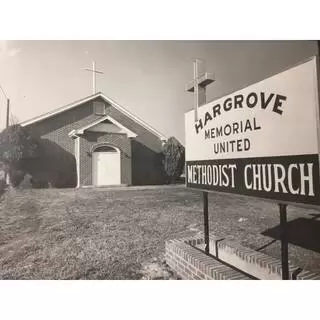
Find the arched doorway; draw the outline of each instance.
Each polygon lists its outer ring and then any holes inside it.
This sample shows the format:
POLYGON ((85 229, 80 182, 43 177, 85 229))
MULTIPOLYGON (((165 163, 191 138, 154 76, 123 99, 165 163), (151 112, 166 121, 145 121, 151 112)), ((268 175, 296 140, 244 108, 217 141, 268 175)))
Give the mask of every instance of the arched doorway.
POLYGON ((112 146, 103 145, 97 147, 93 150, 92 157, 92 173, 93 185, 99 186, 108 185, 121 185, 121 165, 120 150, 112 146))

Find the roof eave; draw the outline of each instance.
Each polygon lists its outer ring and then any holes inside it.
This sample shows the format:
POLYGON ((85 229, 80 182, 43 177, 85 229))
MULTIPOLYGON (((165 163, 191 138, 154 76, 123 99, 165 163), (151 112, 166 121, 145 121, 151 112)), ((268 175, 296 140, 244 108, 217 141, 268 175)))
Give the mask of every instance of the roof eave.
POLYGON ((73 108, 96 98, 100 97, 106 101, 104 102, 110 103, 113 107, 117 109, 124 114, 141 125, 146 129, 158 137, 162 141, 167 141, 167 137, 146 123, 141 119, 134 115, 129 111, 101 92, 95 94, 74 102, 70 104, 47 113, 42 115, 20 123, 21 126, 24 127, 35 123, 52 117, 58 114, 69 110, 73 108))

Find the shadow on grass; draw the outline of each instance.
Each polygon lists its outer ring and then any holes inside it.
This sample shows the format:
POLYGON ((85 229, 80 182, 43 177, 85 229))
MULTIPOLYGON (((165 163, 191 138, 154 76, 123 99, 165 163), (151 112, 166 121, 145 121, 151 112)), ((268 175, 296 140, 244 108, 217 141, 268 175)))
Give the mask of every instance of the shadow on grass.
MULTIPOLYGON (((320 214, 311 214, 312 218, 298 218, 287 223, 288 231, 288 242, 295 245, 320 253, 320 214)), ((276 240, 281 240, 281 232, 280 225, 273 228, 265 230, 262 234, 263 235, 270 237, 276 240)))

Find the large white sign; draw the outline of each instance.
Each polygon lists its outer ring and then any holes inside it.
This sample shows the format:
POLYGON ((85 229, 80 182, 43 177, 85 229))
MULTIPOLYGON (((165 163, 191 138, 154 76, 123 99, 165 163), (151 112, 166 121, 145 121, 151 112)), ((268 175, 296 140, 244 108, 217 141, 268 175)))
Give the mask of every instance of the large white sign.
POLYGON ((200 107, 198 111, 198 121, 195 123, 194 110, 185 114, 186 153, 186 183, 188 187, 217 191, 236 193, 274 199, 278 201, 319 204, 319 115, 317 65, 317 58, 313 57, 304 63, 200 107))

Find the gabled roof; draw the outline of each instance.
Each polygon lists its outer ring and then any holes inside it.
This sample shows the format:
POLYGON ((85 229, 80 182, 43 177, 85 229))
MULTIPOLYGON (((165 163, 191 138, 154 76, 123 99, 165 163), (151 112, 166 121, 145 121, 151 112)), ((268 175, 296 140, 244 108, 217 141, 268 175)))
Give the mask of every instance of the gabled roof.
POLYGON ((126 109, 114 101, 110 98, 104 95, 104 94, 100 92, 93 95, 84 98, 62 107, 49 112, 31 119, 19 124, 24 127, 43 120, 47 119, 76 107, 82 104, 90 101, 95 99, 99 97, 101 98, 111 105, 116 109, 124 114, 128 117, 142 126, 150 132, 157 136, 161 140, 166 141, 167 139, 165 136, 155 129, 136 116, 126 109))
POLYGON ((72 130, 69 134, 68 133, 69 137, 77 136, 79 134, 84 134, 84 131, 89 129, 107 120, 109 121, 121 129, 123 129, 121 130, 129 136, 127 137, 133 138, 137 136, 137 134, 127 128, 118 122, 110 116, 105 116, 83 127, 76 130, 72 130))

